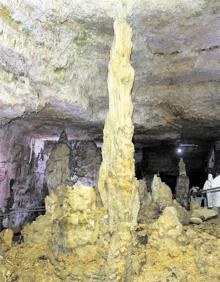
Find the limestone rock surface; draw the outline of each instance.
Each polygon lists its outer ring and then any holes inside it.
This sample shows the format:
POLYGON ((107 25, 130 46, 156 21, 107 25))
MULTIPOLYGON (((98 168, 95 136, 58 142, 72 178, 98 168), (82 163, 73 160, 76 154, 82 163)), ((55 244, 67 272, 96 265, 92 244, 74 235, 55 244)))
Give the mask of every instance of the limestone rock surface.
POLYGON ((132 120, 133 108, 131 97, 131 90, 133 85, 134 75, 134 70, 130 63, 130 59, 132 47, 132 31, 125 19, 119 17, 114 24, 115 36, 112 47, 110 56, 108 82, 109 102, 109 110, 106 118, 104 130, 102 154, 103 160, 100 169, 98 187, 104 207, 108 210, 110 223, 112 230, 116 229, 117 223, 124 222, 136 223, 139 206, 138 181, 135 177, 134 156, 134 147, 132 140, 134 129, 132 120))
POLYGON ((108 236, 104 242, 103 237, 107 229, 104 222, 104 213, 102 209, 96 209, 96 194, 93 188, 80 185, 74 188, 67 186, 60 186, 46 198, 46 207, 47 211, 45 215, 38 217, 36 221, 25 227, 23 232, 24 242, 23 246, 17 245, 13 251, 9 253, 10 260, 15 260, 16 252, 19 256, 19 265, 14 269, 10 269, 10 263, 6 265, 7 270, 11 277, 19 277, 20 281, 24 281, 28 277, 30 282, 34 279, 45 281, 44 280, 49 277, 50 281, 98 281, 105 279, 104 261, 107 255, 108 236), (69 268, 63 271, 64 264, 69 268), (21 259, 24 255, 28 260, 21 259), (99 227, 102 222, 102 229, 99 227), (91 267, 88 268, 88 263, 91 267))
MULTIPOLYGON (((120 1, 115 0, 71 1, 44 1, 38 0, 17 2, 13 0, 2 0, 0 5, 0 85, 1 125, 13 119, 23 116, 21 131, 25 132, 32 130, 39 134, 47 134, 49 128, 58 133, 65 122, 73 134, 79 130, 89 137, 100 137, 107 109, 108 96, 106 83, 109 54, 113 37, 113 22, 120 6, 120 1)), ((214 137, 220 120, 218 108, 220 71, 219 66, 219 17, 220 5, 218 1, 199 0, 163 1, 154 0, 150 1, 132 0, 129 3, 129 21, 134 33, 132 63, 136 70, 136 74, 133 90, 135 134, 136 140, 142 141, 152 139, 177 139, 183 131, 189 137, 214 137)))

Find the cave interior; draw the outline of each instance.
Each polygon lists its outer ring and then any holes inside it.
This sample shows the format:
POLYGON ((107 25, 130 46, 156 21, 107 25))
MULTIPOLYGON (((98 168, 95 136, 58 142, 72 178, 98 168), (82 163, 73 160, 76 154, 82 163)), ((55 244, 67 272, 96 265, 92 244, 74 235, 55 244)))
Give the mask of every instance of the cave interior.
POLYGON ((220 47, 220 0, 194 0, 129 0, 81 1, 1 0, 0 6, 0 282, 36 282, 41 281, 62 282, 155 282, 220 281, 220 47))

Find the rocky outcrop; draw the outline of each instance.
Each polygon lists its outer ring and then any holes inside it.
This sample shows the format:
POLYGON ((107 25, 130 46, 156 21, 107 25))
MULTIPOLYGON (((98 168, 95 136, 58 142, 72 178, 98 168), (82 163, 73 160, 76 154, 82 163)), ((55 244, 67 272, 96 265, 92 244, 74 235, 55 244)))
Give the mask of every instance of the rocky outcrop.
POLYGON ((1 253, 0 278, 4 281, 18 279, 22 281, 42 280, 49 279, 56 282, 67 281, 110 281, 114 279, 111 275, 117 264, 117 274, 121 272, 121 277, 124 277, 124 269, 128 263, 126 280, 118 280, 140 282, 144 281, 155 282, 155 279, 163 281, 169 280, 174 281, 218 281, 220 277, 219 268, 220 235, 218 226, 210 225, 196 226, 182 227, 174 207, 166 207, 159 218, 152 224, 136 226, 131 235, 127 228, 118 230, 112 238, 109 228, 107 217, 104 209, 96 206, 96 196, 93 188, 80 185, 79 187, 60 186, 46 198, 46 214, 37 218, 35 222, 25 227, 22 233, 24 242, 20 245, 12 243, 13 232, 9 230, 0 234, 0 247, 1 253), (132 243, 134 247, 129 257, 125 260, 124 252, 129 248, 128 239, 134 240, 132 243), (106 267, 109 260, 113 261, 111 267, 106 267), (115 251, 117 258, 111 256, 115 251), (139 241, 136 241, 136 234, 139 241))
MULTIPOLYGON (((16 252, 19 256, 20 266, 10 270, 10 263, 5 265, 11 277, 18 277, 21 281, 27 278, 32 279, 34 274, 36 280, 43 279, 50 277, 54 281, 104 281, 106 276, 104 265, 107 254, 108 235, 105 235, 108 229, 104 211, 96 206, 96 195, 93 188, 81 185, 74 188, 65 185, 57 187, 46 199, 46 214, 37 218, 37 220, 30 225, 26 225, 23 231, 24 244, 21 249, 18 244, 16 252), (62 260, 67 267, 64 272, 60 264, 57 260, 62 260), (21 257, 26 256, 29 251, 28 260, 21 260, 21 257), (25 264, 28 266, 24 272, 23 268, 25 264), (29 268, 29 263, 34 266, 29 268), (25 251, 21 250, 24 246, 25 251)), ((9 255, 10 261, 15 254, 13 251, 9 255)))

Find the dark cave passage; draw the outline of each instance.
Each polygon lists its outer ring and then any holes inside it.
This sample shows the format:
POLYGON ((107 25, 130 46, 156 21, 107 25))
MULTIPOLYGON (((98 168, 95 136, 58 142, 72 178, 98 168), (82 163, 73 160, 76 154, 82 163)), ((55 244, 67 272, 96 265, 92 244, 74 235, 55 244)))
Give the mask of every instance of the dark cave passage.
MULTIPOLYGON (((209 170, 210 172, 209 163, 210 154, 213 142, 209 141, 193 140, 186 140, 181 146, 175 143, 163 141, 158 144, 154 145, 146 146, 143 145, 141 149, 139 147, 136 151, 136 177, 140 179, 144 178, 148 185, 149 190, 154 173, 160 176, 163 182, 164 182, 172 189, 172 193, 175 195, 176 190, 177 178, 179 174, 179 164, 180 158, 183 158, 184 164, 185 162, 186 173, 189 179, 189 189, 195 186, 202 188, 207 178, 208 172, 209 170)), ((217 161, 218 159, 219 153, 216 150, 215 157, 217 161)), ((218 161, 215 165, 217 168, 215 171, 218 169, 218 161)), ((213 175, 216 176, 217 172, 213 175)))

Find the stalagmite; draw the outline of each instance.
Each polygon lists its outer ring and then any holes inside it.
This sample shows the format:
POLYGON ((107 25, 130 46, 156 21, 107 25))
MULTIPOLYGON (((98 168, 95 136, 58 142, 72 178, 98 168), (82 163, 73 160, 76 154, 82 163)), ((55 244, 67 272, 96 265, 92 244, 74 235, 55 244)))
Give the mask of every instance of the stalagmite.
POLYGON ((135 177, 134 160, 134 147, 132 141, 134 127, 132 123, 132 119, 133 107, 131 97, 131 91, 134 79, 134 71, 130 63, 130 58, 132 47, 131 36, 132 38, 132 32, 125 20, 120 18, 115 21, 114 26, 115 36, 110 55, 108 81, 109 103, 109 111, 106 118, 104 131, 103 160, 100 170, 98 187, 100 192, 103 203, 109 213, 109 219, 112 232, 117 224, 123 222, 131 222, 136 223, 137 219, 137 214, 139 209, 138 188, 138 182, 135 177))
POLYGON ((100 168, 98 188, 104 205, 108 213, 110 229, 112 233, 108 257, 107 270, 109 274, 109 281, 130 281, 132 275, 127 273, 132 270, 128 269, 130 254, 132 247, 132 224, 137 224, 137 217, 140 206, 138 192, 138 182, 135 177, 134 154, 134 148, 132 140, 134 129, 132 121, 133 105, 132 106, 131 94, 134 78, 134 71, 130 63, 130 58, 132 47, 132 31, 124 18, 117 18, 114 23, 114 28, 115 36, 110 55, 108 79, 109 107, 109 111, 106 118, 104 130, 103 161, 100 168))
POLYGON ((185 164, 182 158, 181 157, 179 164, 179 175, 177 179, 176 192, 176 199, 183 207, 188 208, 189 208, 188 194, 189 192, 189 178, 188 178, 186 173, 185 164))

